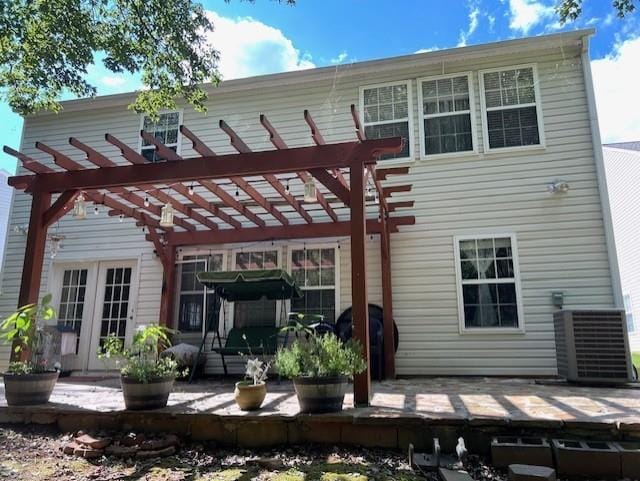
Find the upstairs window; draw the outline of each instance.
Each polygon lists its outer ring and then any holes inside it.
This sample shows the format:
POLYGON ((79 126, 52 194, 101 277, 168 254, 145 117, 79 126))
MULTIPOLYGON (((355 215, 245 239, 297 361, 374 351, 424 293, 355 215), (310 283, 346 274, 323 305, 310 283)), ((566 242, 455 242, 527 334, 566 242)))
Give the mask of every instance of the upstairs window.
POLYGON ((484 126, 485 130, 485 141, 487 150, 538 145, 542 145, 542 124, 538 93, 536 86, 537 78, 535 66, 527 66, 517 68, 485 71, 481 71, 481 87, 485 112, 484 126))
POLYGON ((398 154, 381 155, 381 159, 406 158, 411 157, 411 122, 410 81, 396 83, 363 87, 361 91, 361 109, 365 134, 368 139, 374 139, 394 137, 402 137, 404 141, 403 150, 398 154))
MULTIPOLYGON (((168 112, 160 114, 157 121, 152 120, 149 116, 144 116, 142 129, 152 135, 169 148, 175 152, 178 152, 178 147, 180 116, 180 112, 168 112)), ((141 150, 141 154, 150 162, 154 163, 166 160, 157 153, 154 146, 142 138, 141 150)))
POLYGON ((505 328, 516 329, 521 326, 519 275, 518 271, 514 236, 482 236, 456 238, 456 254, 460 318, 464 330, 474 330, 492 328, 505 328))
POLYGON ((471 91, 471 74, 460 75, 425 79, 419 80, 419 98, 422 111, 421 134, 421 141, 422 155, 426 156, 449 153, 474 151, 474 144, 472 106, 473 99, 471 91))

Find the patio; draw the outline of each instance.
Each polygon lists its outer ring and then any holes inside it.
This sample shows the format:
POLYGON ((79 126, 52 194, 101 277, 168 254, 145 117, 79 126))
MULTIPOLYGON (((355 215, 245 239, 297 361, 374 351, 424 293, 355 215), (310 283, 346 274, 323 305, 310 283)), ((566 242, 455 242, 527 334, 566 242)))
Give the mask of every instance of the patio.
MULTIPOLYGON (((207 380, 192 385, 177 383, 167 408, 143 413, 125 411, 118 379, 86 380, 67 378, 59 381, 48 405, 28 408, 9 408, 0 401, 0 422, 56 424, 63 430, 99 428, 143 429, 181 433, 197 439, 213 439, 225 444, 256 446, 292 443, 304 441, 371 445, 402 448, 409 443, 428 446, 432 436, 440 437, 444 449, 462 434, 481 450, 491 435, 502 434, 596 437, 607 439, 640 438, 640 389, 633 387, 581 387, 550 380, 483 378, 433 378, 407 379, 374 383, 370 408, 353 408, 353 394, 347 394, 344 412, 330 415, 303 415, 298 413, 297 401, 291 383, 271 381, 263 409, 250 413, 240 411, 235 405, 232 383, 207 380)), ((0 386, 0 399, 4 396, 0 386)))

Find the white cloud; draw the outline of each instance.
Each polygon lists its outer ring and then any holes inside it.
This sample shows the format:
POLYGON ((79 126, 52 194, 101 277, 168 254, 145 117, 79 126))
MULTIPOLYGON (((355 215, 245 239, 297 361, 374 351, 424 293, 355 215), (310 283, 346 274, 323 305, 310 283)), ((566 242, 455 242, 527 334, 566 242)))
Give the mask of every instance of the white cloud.
POLYGON ((435 47, 423 48, 419 49, 414 52, 414 54, 426 53, 429 52, 436 51, 441 49, 441 47, 433 46, 435 47))
POLYGON ((250 17, 239 17, 234 19, 221 16, 212 11, 206 11, 214 26, 214 31, 208 34, 208 40, 220 53, 219 69, 223 79, 241 78, 271 73, 306 69, 315 67, 310 55, 302 53, 294 47, 293 42, 283 34, 281 30, 274 28, 250 17))
POLYGON ((524 34, 528 33, 532 27, 555 15, 555 11, 553 5, 547 5, 541 1, 531 0, 509 0, 509 13, 510 23, 509 25, 512 30, 516 30, 524 34))
POLYGON ((103 76, 99 79, 101 83, 108 87, 118 87, 122 86, 127 83, 126 79, 120 76, 103 76))
POLYGON ((479 22, 480 10, 478 4, 471 3, 469 6, 469 25, 466 31, 460 31, 459 39, 458 43, 458 47, 466 46, 468 38, 476 31, 479 22))
POLYGON ((640 140, 640 110, 638 106, 637 80, 640 76, 640 64, 638 60, 640 56, 640 35, 616 44, 612 52, 604 58, 592 60, 592 71, 600 125, 603 142, 640 140))
POLYGON ((342 64, 348 57, 348 53, 345 51, 343 51, 334 58, 330 59, 330 63, 334 64, 334 65, 338 64, 342 64))

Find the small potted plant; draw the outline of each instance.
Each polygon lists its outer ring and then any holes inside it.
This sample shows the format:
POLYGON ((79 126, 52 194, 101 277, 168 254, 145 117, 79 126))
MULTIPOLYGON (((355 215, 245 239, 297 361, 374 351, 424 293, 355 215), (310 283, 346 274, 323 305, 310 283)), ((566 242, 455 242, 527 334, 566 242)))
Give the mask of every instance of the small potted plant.
POLYGON ((56 314, 54 310, 50 305, 52 295, 48 294, 44 296, 39 304, 29 304, 22 307, 3 321, 0 327, 2 331, 0 338, 13 346, 13 350, 20 355, 20 361, 11 362, 7 371, 3 375, 7 404, 13 406, 43 404, 48 402, 59 375, 59 370, 47 368, 47 360, 41 358, 40 354, 43 347, 44 338, 42 329, 45 322, 54 318, 56 314))
POLYGON ((168 335, 171 331, 164 327, 152 324, 141 328, 135 334, 130 348, 125 348, 122 340, 114 335, 109 335, 98 350, 98 357, 107 364, 114 360, 121 373, 121 384, 126 408, 130 410, 140 410, 161 408, 166 406, 176 378, 180 374, 176 361, 169 357, 160 357, 159 353, 171 345, 168 335))
POLYGON ((276 355, 274 364, 280 375, 292 379, 300 407, 300 411, 304 413, 313 413, 336 412, 341 411, 349 379, 354 375, 361 373, 367 368, 362 352, 362 345, 353 340, 344 343, 333 334, 329 333, 321 335, 316 334, 312 331, 304 328, 307 333, 307 338, 294 341, 291 346, 279 349, 276 355))
POLYGON ((235 386, 234 396, 237 404, 241 410, 246 411, 256 410, 260 408, 266 396, 267 391, 266 386, 267 373, 271 363, 264 362, 257 358, 248 358, 246 364, 246 379, 236 383, 235 386))

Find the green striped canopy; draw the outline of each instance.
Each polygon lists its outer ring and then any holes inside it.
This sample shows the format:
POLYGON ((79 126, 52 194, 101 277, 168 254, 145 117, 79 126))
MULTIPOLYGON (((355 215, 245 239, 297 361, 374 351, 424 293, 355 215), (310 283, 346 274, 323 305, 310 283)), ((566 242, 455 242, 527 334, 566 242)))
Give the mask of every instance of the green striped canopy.
POLYGON ((198 281, 208 288, 214 289, 217 295, 228 301, 243 301, 258 300, 264 297, 268 299, 289 299, 302 297, 302 293, 291 276, 286 271, 279 269, 272 269, 268 270, 229 271, 221 272, 201 272, 197 274, 198 281))

